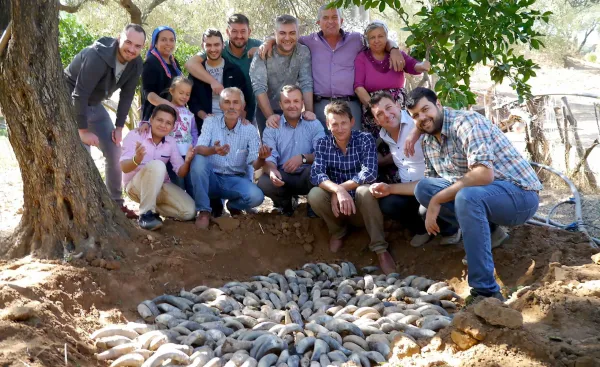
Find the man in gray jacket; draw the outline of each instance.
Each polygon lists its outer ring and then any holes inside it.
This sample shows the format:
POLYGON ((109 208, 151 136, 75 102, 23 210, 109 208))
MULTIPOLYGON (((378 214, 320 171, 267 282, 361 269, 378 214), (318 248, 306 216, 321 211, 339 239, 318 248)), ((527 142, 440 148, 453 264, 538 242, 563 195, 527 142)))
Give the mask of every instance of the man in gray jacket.
MULTIPOLYGON (((290 15, 282 15, 276 18, 275 27, 275 36, 276 46, 273 50, 273 56, 265 60, 261 59, 258 53, 255 53, 250 68, 250 76, 252 83, 252 87, 258 103, 256 117, 257 123, 261 136, 268 120, 278 121, 282 112, 279 105, 280 92, 283 85, 298 85, 301 89, 306 111, 313 111, 313 89, 312 68, 310 51, 308 47, 297 43, 299 35, 298 20, 290 15)), ((314 115, 310 115, 310 120, 315 119, 314 115)))
POLYGON ((96 146, 101 150, 106 160, 105 174, 107 187, 111 196, 119 205, 128 218, 137 218, 136 214, 125 206, 122 196, 122 173, 119 163, 121 152, 122 129, 129 112, 139 78, 142 72, 143 63, 140 53, 145 43, 146 34, 143 28, 136 24, 128 24, 117 38, 105 37, 101 38, 75 56, 64 72, 76 113, 79 135, 88 150, 91 145, 96 146), (107 111, 102 105, 102 101, 109 99, 117 89, 121 89, 115 124, 114 125, 107 111))

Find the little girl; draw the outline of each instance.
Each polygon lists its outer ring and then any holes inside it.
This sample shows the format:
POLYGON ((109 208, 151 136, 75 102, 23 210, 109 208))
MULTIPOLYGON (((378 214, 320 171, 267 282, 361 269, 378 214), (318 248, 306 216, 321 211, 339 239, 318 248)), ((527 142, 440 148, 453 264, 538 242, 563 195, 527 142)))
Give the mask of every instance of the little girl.
MULTIPOLYGON (((194 115, 186 106, 190 98, 193 82, 183 76, 176 76, 173 80, 169 89, 171 105, 176 110, 178 118, 175 122, 174 130, 168 135, 175 138, 180 153, 184 159, 190 146, 195 147, 199 135, 194 115)), ((170 162, 166 167, 171 182, 177 185, 186 191, 191 197, 193 194, 191 183, 191 179, 189 174, 184 178, 179 177, 172 169, 170 162)), ((150 127, 142 122, 140 128, 140 134, 145 132, 150 127)))

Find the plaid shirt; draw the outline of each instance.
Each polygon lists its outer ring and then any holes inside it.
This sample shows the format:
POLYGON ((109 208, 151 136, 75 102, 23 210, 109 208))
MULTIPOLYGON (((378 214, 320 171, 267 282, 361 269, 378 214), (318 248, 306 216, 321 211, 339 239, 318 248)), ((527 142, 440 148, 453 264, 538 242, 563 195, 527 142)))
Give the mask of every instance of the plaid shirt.
POLYGON ((542 189, 542 185, 529 163, 525 160, 499 128, 479 113, 468 111, 444 109, 444 119, 441 134, 441 145, 434 135, 425 135, 422 143, 426 166, 425 177, 440 177, 454 183, 460 179, 476 164, 483 165, 494 170, 495 179, 510 182, 525 190, 533 190, 538 191, 542 189))
MULTIPOLYGON (((316 144, 314 161, 311 168, 311 183, 316 186, 325 181, 330 180, 337 184, 341 184, 349 180, 354 181, 360 185, 376 182, 377 174, 377 155, 375 141, 372 135, 368 133, 356 131, 352 131, 350 139, 347 146, 346 154, 338 147, 333 136, 326 136, 320 139, 316 144)), ((356 190, 351 190, 350 194, 354 197, 356 190)))
POLYGON ((219 141, 221 146, 228 144, 230 146, 230 150, 228 154, 224 156, 215 154, 208 157, 215 173, 227 175, 245 175, 247 171, 247 166, 252 163, 258 158, 259 142, 259 137, 257 129, 252 125, 243 125, 239 120, 232 130, 229 130, 225 124, 224 115, 218 116, 210 116, 205 119, 203 123, 200 135, 197 142, 197 146, 204 146, 209 147, 213 146, 215 142, 219 141))

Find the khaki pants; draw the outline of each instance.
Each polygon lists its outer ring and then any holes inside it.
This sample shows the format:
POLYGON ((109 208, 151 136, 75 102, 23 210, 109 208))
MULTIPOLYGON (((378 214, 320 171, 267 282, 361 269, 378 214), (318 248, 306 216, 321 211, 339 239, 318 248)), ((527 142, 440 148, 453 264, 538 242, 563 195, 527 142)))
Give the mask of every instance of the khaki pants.
POLYGON ((357 188, 355 198, 356 213, 352 215, 348 216, 341 214, 337 218, 333 213, 331 206, 331 196, 332 194, 318 187, 314 187, 309 193, 308 200, 314 212, 325 221, 332 237, 340 239, 347 234, 348 224, 359 227, 366 227, 368 233, 371 241, 369 245, 370 250, 376 253, 381 253, 387 251, 388 245, 385 239, 383 216, 380 210, 378 200, 369 192, 368 185, 362 185, 357 188))
POLYGON ((140 214, 143 214, 150 210, 166 217, 170 217, 181 220, 192 220, 195 216, 195 204, 193 199, 183 190, 176 185, 171 183, 164 183, 165 176, 167 172, 165 163, 156 159, 147 163, 133 178, 127 185, 126 190, 129 197, 134 201, 140 203, 140 214))

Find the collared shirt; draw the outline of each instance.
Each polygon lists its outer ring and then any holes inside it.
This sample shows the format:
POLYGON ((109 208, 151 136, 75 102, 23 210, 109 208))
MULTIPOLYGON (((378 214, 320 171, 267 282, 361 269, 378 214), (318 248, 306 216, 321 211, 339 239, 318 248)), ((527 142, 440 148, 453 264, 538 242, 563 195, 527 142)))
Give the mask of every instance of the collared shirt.
POLYGON ((276 45, 273 49, 273 55, 265 60, 261 59, 258 52, 254 55, 250 69, 250 75, 252 82, 252 86, 255 96, 257 96, 263 93, 267 93, 272 110, 280 110, 279 101, 281 88, 285 85, 298 85, 303 93, 313 92, 313 83, 310 51, 307 46, 297 44, 291 55, 279 55, 276 45))
POLYGON ((341 38, 333 50, 323 36, 322 31, 308 35, 299 37, 299 43, 306 45, 311 50, 312 64, 312 73, 314 84, 314 94, 327 97, 354 96, 354 91, 355 59, 364 47, 361 34, 356 32, 346 32, 340 29, 341 38))
POLYGON ((201 133, 198 139, 197 146, 204 146, 209 147, 214 146, 215 142, 219 141, 221 146, 229 145, 230 149, 228 154, 224 156, 215 154, 208 157, 215 173, 229 175, 245 175, 247 170, 247 166, 253 162, 258 158, 259 142, 259 137, 257 129, 252 125, 243 125, 239 120, 233 129, 230 130, 225 123, 224 117, 222 116, 210 116, 205 119, 202 128, 201 133))
MULTIPOLYGON (((268 127, 264 130, 262 143, 272 148, 271 155, 265 160, 273 163, 279 168, 292 157, 302 154, 312 154, 315 150, 316 145, 318 140, 326 135, 325 134, 323 127, 319 120, 305 120, 301 118, 296 127, 292 127, 287 121, 283 115, 278 128, 276 129, 268 127)), ((297 172, 302 170, 304 165, 298 168, 297 172)))
POLYGON ((441 143, 432 135, 426 135, 423 140, 423 148, 426 164, 426 177, 441 177, 451 182, 455 182, 462 178, 474 165, 483 165, 494 170, 495 179, 511 182, 525 190, 533 190, 538 191, 543 188, 537 176, 532 168, 497 126, 492 123, 479 113, 468 111, 451 110, 444 108, 444 119, 441 134, 441 143))
MULTIPOLYGON (((248 58, 248 53, 251 48, 262 46, 262 41, 255 39, 249 38, 242 55, 239 57, 233 54, 230 49, 230 40, 226 40, 225 43, 222 55, 227 61, 238 66, 244 75, 248 89, 251 90, 251 80, 249 74, 252 58, 248 58)), ((252 93, 245 96, 246 104, 248 105, 246 118, 251 121, 253 119, 256 106, 255 95, 252 93)), ((206 51, 202 51, 197 54, 204 60, 206 60, 206 51)))
POLYGON ((425 166, 425 161, 421 144, 421 137, 415 146, 415 154, 411 157, 404 155, 404 145, 408 136, 415 126, 414 122, 406 110, 402 110, 400 125, 400 129, 397 142, 392 138, 384 128, 380 129, 380 137, 389 147, 395 164, 398 168, 398 174, 402 182, 409 182, 421 180, 424 176, 425 166))
MULTIPOLYGON (((360 185, 372 183, 377 179, 377 156, 375 140, 371 134, 353 130, 346 149, 346 154, 344 154, 335 141, 333 135, 324 137, 319 140, 315 149, 315 158, 311 170, 311 183, 316 186, 325 181, 330 180, 337 184, 341 184, 349 180, 353 181, 360 185)), ((354 197, 355 189, 349 193, 354 197)))
MULTIPOLYGON (((120 162, 132 159, 135 155, 136 147, 136 143, 141 143, 145 148, 145 156, 139 164, 134 170, 123 175, 123 184, 126 188, 128 184, 142 167, 149 162, 155 160, 159 160, 165 163, 170 162, 173 167, 173 170, 176 174, 184 163, 184 160, 179 151, 175 138, 168 136, 164 137, 158 144, 155 144, 152 137, 150 128, 147 132, 141 135, 131 130, 124 139, 122 143, 122 152, 120 162)), ((165 174, 164 182, 170 182, 168 174, 165 174)))

